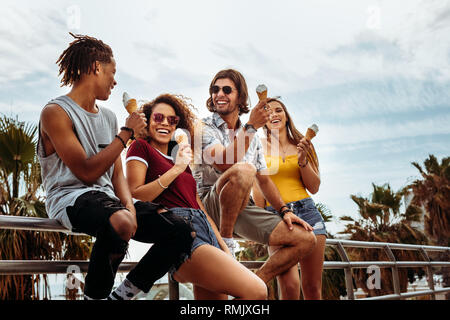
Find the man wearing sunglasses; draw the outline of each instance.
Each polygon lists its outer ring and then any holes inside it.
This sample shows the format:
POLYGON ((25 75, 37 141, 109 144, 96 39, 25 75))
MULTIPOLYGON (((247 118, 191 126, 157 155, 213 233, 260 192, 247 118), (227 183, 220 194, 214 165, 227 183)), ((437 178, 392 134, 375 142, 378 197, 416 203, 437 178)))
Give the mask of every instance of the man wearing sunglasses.
POLYGON ((269 120, 269 112, 266 108, 266 100, 261 101, 251 110, 248 122, 243 125, 239 116, 249 112, 248 103, 248 90, 244 77, 237 70, 227 69, 217 73, 210 84, 209 97, 206 104, 209 111, 213 113, 210 117, 203 119, 202 134, 202 162, 195 165, 194 176, 197 181, 199 193, 207 211, 220 228, 220 233, 232 252, 234 252, 233 234, 240 237, 279 248, 256 273, 266 283, 276 276, 281 274, 297 263, 313 249, 316 240, 310 225, 293 214, 283 201, 277 188, 268 175, 264 174, 267 168, 260 140, 256 133, 269 120), (250 195, 251 189, 254 183, 258 184, 266 199, 281 215, 276 215, 254 205, 250 195))

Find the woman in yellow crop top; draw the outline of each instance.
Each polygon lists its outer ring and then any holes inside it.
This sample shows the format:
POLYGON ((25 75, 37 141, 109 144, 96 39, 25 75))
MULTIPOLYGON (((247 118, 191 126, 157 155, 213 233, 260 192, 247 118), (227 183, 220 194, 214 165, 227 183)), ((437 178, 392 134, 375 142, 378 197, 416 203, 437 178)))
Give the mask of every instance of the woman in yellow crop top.
MULTIPOLYGON (((317 300, 321 298, 322 275, 325 243, 327 234, 323 220, 308 192, 314 194, 319 190, 320 180, 318 160, 315 150, 311 142, 305 138, 295 127, 290 116, 283 103, 275 99, 269 99, 268 104, 271 110, 271 116, 264 128, 266 133, 265 154, 266 161, 270 176, 278 188, 283 199, 297 216, 309 223, 314 229, 317 241, 316 245, 311 254, 301 259, 300 258, 301 284, 304 298, 317 300)), ((300 281, 297 264, 290 269, 277 277, 282 299, 300 299, 300 281)), ((253 196, 256 204, 272 212, 277 213, 265 200, 257 186, 253 191, 253 196)), ((270 254, 276 251, 277 247, 269 247, 270 254)))

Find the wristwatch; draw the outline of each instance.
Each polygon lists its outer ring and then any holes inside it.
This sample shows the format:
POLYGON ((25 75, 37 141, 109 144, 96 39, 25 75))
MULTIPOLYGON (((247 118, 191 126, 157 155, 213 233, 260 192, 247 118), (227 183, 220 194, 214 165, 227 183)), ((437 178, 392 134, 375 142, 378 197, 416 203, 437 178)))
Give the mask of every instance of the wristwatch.
POLYGON ((252 124, 248 124, 248 123, 244 125, 244 128, 246 132, 251 133, 255 133, 257 132, 257 128, 256 130, 255 128, 252 124))

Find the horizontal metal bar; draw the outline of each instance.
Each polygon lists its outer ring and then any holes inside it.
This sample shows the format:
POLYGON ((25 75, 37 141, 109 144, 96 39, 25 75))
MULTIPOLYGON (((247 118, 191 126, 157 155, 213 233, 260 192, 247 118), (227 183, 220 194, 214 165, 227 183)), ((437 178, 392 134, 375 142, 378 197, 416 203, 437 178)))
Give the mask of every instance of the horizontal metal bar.
POLYGON ((435 294, 450 292, 450 287, 446 288, 441 288, 433 290, 427 290, 417 291, 402 293, 400 295, 394 294, 380 296, 364 298, 356 299, 359 300, 395 300, 409 298, 413 297, 420 296, 435 294))
MULTIPOLYGON (((11 274, 22 274, 67 273, 68 267, 73 265, 78 266, 81 272, 87 272, 88 265, 88 261, 81 260, 61 261, 24 260, 0 260, 0 275, 11 274)), ((355 268, 366 268, 370 266, 376 265, 382 268, 392 267, 396 265, 399 267, 412 267, 431 266, 435 267, 439 266, 450 267, 450 262, 418 262, 414 261, 410 262, 394 262, 382 261, 354 262, 347 262, 325 261, 324 264, 324 269, 343 269, 348 267, 355 268)), ((249 269, 257 269, 263 265, 265 261, 241 261, 240 263, 249 269)), ((138 262, 123 262, 119 268, 119 272, 129 272, 138 262)))
POLYGON ((0 229, 21 230, 35 231, 58 232, 62 232, 71 235, 87 235, 82 233, 75 233, 61 225, 59 221, 55 219, 32 217, 13 216, 5 215, 0 215, 0 229))
MULTIPOLYGON (((0 215, 0 229, 16 229, 21 230, 44 231, 49 231, 62 232, 73 235, 85 235, 78 233, 74 233, 60 224, 56 219, 17 216, 5 215, 0 215)), ((344 247, 367 248, 377 248, 384 249, 388 244, 391 249, 412 250, 419 250, 422 248, 426 251, 450 251, 450 247, 434 246, 428 246, 379 242, 372 242, 336 239, 326 239, 326 245, 336 245, 340 242, 344 247)))
MULTIPOLYGON (((14 275, 37 274, 61 274, 68 273, 68 268, 72 266, 77 266, 81 272, 87 272, 89 261, 80 260, 58 261, 25 260, 0 260, 0 275, 14 275)), ((129 272, 138 262, 122 262, 119 267, 118 272, 129 272)))
POLYGON ((427 251, 450 251, 450 247, 434 246, 417 245, 405 244, 392 243, 380 242, 373 242, 359 241, 349 240, 331 239, 327 239, 326 243, 329 245, 336 245, 340 242, 344 247, 365 248, 375 248, 384 249, 388 244, 391 249, 412 250, 418 250, 422 248, 427 251))

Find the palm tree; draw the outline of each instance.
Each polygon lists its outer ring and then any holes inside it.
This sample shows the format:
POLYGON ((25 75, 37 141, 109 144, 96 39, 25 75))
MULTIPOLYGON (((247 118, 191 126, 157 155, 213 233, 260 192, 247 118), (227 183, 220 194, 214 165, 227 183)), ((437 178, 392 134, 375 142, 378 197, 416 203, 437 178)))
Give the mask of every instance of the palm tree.
MULTIPOLYGON (((44 199, 42 195, 40 168, 35 152, 37 127, 32 124, 27 124, 16 119, 4 116, 0 117, 0 214, 7 215, 42 217, 48 217, 45 208, 44 199)), ((0 260, 23 260, 88 259, 91 245, 89 237, 71 236, 53 232, 43 232, 8 230, 0 230, 0 260)), ((48 280, 46 275, 23 275, 19 276, 0 276, 0 299, 41 299, 40 281, 44 281, 43 298, 48 298, 48 280)))
MULTIPOLYGON (((405 188, 406 192, 412 192, 413 195, 412 204, 418 207, 422 207, 425 209, 424 224, 425 231, 430 237, 434 243, 440 246, 450 246, 450 157, 443 158, 440 164, 434 155, 430 155, 424 162, 424 169, 416 162, 411 163, 420 172, 422 179, 417 179, 405 188)), ((450 286, 450 270, 443 268, 442 271, 444 286, 450 286)), ((438 259, 444 261, 449 260, 448 254, 439 254, 438 259)), ((447 298, 450 298, 450 294, 447 294, 447 298)))
POLYGON ((430 236, 437 245, 450 246, 450 157, 443 158, 440 164, 434 155, 429 155, 429 158, 424 161, 424 165, 425 171, 416 161, 411 164, 418 169, 423 179, 417 179, 405 188, 412 191, 414 196, 412 200, 413 204, 424 207, 426 211, 424 222, 425 222, 425 231, 430 236))
MULTIPOLYGON (((403 190, 396 192, 392 190, 389 184, 378 186, 372 183, 373 189, 370 199, 355 195, 351 195, 351 199, 357 204, 360 217, 356 220, 348 216, 340 217, 341 221, 347 221, 344 231, 340 232, 342 234, 350 234, 350 240, 418 244, 428 244, 428 239, 423 233, 410 226, 411 219, 417 219, 416 209, 407 208, 404 213, 400 212, 403 190)), ((356 285, 361 288, 370 296, 384 295, 393 292, 392 274, 390 270, 386 269, 381 269, 381 289, 369 289, 366 284, 367 276, 366 271, 362 269, 358 269, 354 274, 356 285)), ((378 249, 347 249, 351 260, 362 261, 385 261, 389 259, 384 252, 378 249)), ((424 273, 419 269, 415 270, 399 269, 400 291, 406 291, 408 279, 412 279, 412 275, 415 271, 420 277, 424 273)), ((414 251, 401 250, 393 252, 397 260, 414 260, 419 259, 414 251)))

